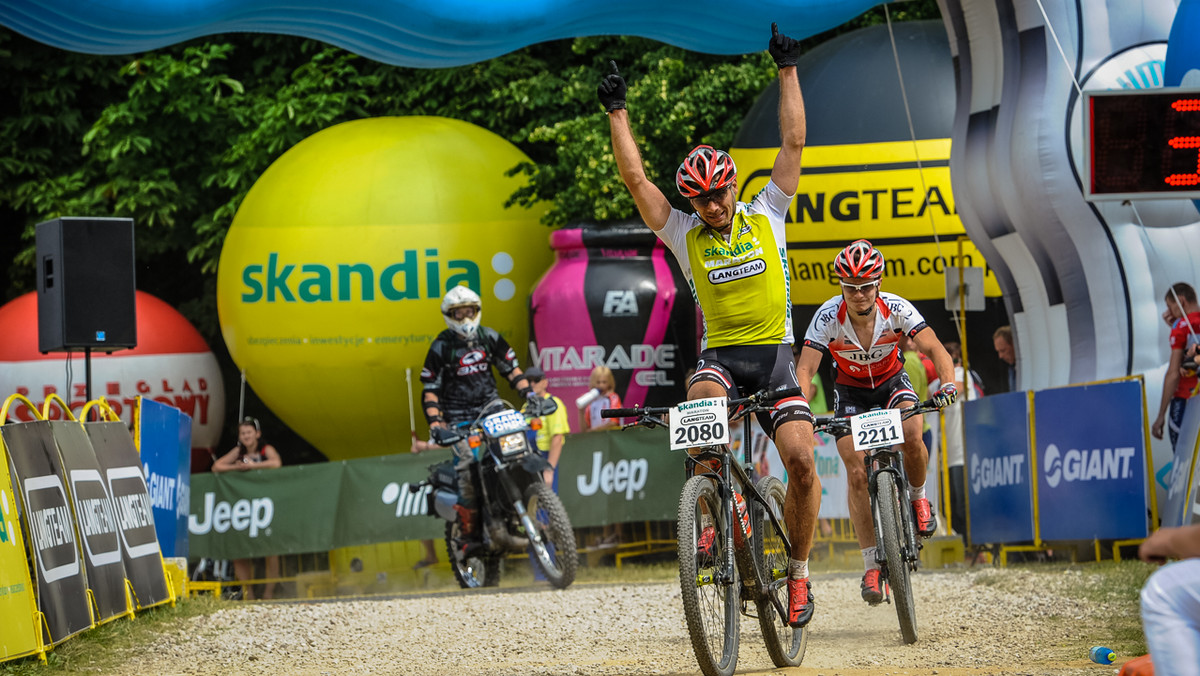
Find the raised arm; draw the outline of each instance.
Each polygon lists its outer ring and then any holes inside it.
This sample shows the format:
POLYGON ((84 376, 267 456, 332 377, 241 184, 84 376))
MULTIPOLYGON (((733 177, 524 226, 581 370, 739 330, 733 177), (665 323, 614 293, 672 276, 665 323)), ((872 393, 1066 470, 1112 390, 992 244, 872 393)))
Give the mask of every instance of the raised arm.
POLYGON ((671 210, 670 204, 661 190, 646 177, 640 154, 631 129, 625 100, 626 84, 617 69, 615 62, 611 62, 613 72, 603 79, 598 88, 598 97, 608 113, 613 151, 620 175, 636 204, 643 221, 655 232, 665 226, 671 210))
POLYGON ((780 101, 779 110, 779 119, 781 138, 781 146, 772 169, 772 181, 787 194, 795 194, 801 170, 801 155, 806 139, 806 120, 803 100, 798 80, 796 65, 800 50, 798 41, 778 32, 777 25, 773 23, 769 51, 779 68, 780 101))

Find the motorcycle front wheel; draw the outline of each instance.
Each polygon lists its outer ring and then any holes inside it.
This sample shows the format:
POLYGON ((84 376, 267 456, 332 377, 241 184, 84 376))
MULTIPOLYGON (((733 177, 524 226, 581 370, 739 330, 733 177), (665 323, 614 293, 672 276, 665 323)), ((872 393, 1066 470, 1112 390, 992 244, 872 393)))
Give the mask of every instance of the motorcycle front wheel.
POLYGON ((482 550, 482 547, 462 535, 460 522, 447 522, 445 539, 449 563, 461 588, 495 587, 499 585, 501 574, 501 556, 482 550))
POLYGON ((578 558, 574 534, 566 510, 551 487, 540 480, 526 487, 524 508, 537 531, 541 542, 529 537, 536 563, 552 586, 557 589, 565 589, 574 581, 577 572, 578 558))

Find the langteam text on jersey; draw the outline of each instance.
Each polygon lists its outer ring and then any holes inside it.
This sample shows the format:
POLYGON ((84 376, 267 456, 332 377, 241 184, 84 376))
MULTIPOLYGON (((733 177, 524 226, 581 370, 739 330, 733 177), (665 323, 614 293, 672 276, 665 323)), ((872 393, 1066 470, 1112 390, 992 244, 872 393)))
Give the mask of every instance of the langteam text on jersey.
POLYGON ((907 300, 894 294, 879 292, 876 301, 876 314, 873 339, 869 346, 861 345, 848 316, 849 311, 841 294, 829 299, 815 313, 804 338, 804 346, 811 347, 832 356, 837 383, 858 388, 873 389, 903 370, 898 342, 901 331, 911 337, 927 326, 920 312, 907 300))

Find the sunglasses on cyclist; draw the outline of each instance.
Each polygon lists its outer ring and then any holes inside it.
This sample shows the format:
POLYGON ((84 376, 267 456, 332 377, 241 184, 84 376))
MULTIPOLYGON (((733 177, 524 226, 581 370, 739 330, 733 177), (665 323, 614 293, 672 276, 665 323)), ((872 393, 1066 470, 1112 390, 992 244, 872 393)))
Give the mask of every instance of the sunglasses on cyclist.
POLYGON ((877 280, 861 284, 852 284, 845 282, 841 282, 841 287, 846 290, 852 293, 857 292, 867 293, 873 288, 878 288, 881 282, 877 280))
POLYGON ((694 207, 702 208, 707 206, 711 203, 715 203, 723 201, 727 193, 731 190, 731 185, 690 199, 694 207))

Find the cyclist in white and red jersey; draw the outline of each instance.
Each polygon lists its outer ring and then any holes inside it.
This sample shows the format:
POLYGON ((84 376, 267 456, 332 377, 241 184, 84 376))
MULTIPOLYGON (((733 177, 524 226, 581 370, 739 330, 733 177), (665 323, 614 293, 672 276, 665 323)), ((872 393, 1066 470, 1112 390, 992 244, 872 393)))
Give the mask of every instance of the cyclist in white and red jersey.
MULTIPOLYGON (((823 304, 813 317, 808 328, 797 368, 797 379, 807 387, 826 353, 833 359, 835 416, 852 416, 876 408, 908 408, 921 401, 907 377, 898 344, 901 333, 912 338, 919 350, 931 358, 943 385, 933 397, 936 404, 943 407, 953 403, 956 396, 953 361, 936 336, 913 305, 900 296, 879 291, 885 259, 867 240, 857 240, 846 247, 835 259, 834 272, 840 279, 842 292, 823 304)), ((849 511, 862 553, 865 571, 861 589, 862 597, 873 606, 883 600, 863 455, 853 449, 853 441, 847 432, 837 438, 837 448, 847 471, 849 511)), ((928 451, 922 439, 922 416, 915 416, 903 422, 903 462, 908 481, 907 491, 916 515, 918 529, 922 537, 932 535, 937 524, 925 492, 928 451)))
MULTIPOLYGON (((694 213, 674 209, 661 189, 647 178, 631 128, 625 98, 627 85, 615 68, 598 86, 598 96, 607 111, 616 165, 644 221, 674 254, 704 315, 704 332, 700 359, 688 387, 688 399, 747 395, 763 389, 780 390, 797 387, 791 349, 793 338, 786 255, 785 217, 797 189, 806 134, 805 114, 796 68, 800 45, 773 26, 768 50, 777 64, 780 84, 779 118, 781 145, 766 186, 748 203, 738 202, 736 166, 729 154, 702 144, 691 151, 676 172, 676 189, 689 201, 694 213)), ((814 610, 807 564, 822 493, 814 462, 812 418, 806 399, 801 395, 780 399, 769 414, 759 415, 759 423, 774 440, 788 475, 784 517, 791 545, 788 623, 795 628, 807 625, 814 610)), ((714 533, 710 525, 697 537, 698 550, 711 546, 714 533)))

